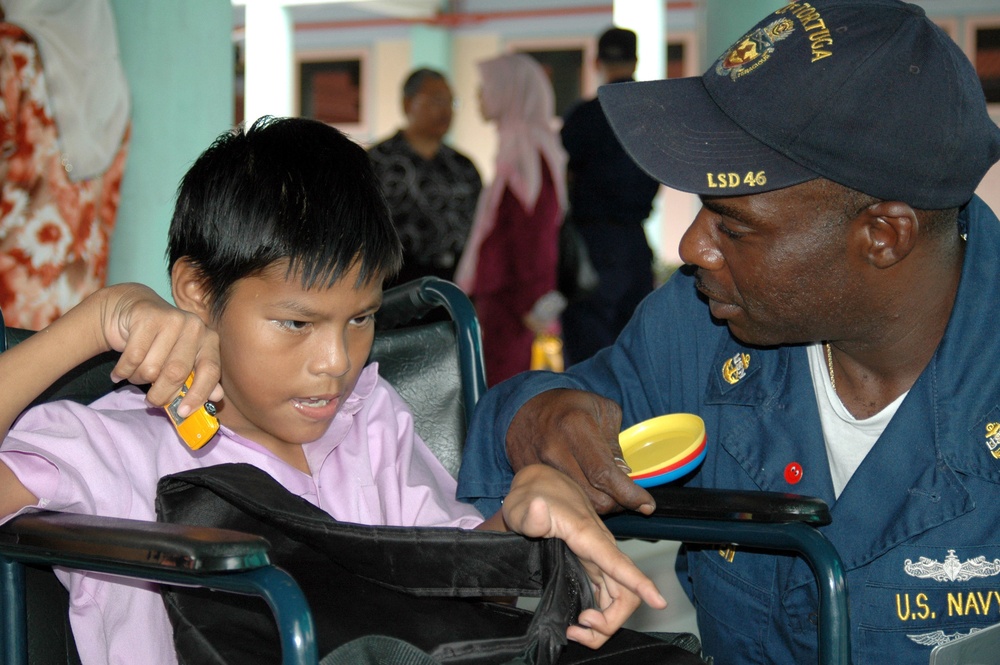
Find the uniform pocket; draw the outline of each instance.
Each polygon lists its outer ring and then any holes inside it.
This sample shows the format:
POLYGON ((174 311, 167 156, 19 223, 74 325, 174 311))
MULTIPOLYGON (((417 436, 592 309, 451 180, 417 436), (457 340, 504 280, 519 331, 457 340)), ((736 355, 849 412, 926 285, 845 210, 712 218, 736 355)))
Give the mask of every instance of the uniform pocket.
POLYGON ((717 550, 692 548, 688 554, 694 601, 697 612, 699 631, 706 655, 714 656, 717 663, 765 663, 765 643, 771 616, 772 599, 776 596, 773 589, 774 569, 773 557, 768 563, 766 556, 737 552, 732 563, 717 550))

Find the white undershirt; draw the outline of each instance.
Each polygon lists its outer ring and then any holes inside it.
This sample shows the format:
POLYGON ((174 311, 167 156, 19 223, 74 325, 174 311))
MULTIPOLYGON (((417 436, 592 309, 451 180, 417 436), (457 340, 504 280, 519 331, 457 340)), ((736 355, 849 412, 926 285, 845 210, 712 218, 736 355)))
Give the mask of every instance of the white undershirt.
POLYGON ((835 492, 835 497, 839 498, 844 488, 896 412, 907 393, 901 395, 877 414, 862 420, 857 419, 849 413, 836 393, 831 382, 824 346, 820 343, 807 346, 809 362, 831 474, 835 492))

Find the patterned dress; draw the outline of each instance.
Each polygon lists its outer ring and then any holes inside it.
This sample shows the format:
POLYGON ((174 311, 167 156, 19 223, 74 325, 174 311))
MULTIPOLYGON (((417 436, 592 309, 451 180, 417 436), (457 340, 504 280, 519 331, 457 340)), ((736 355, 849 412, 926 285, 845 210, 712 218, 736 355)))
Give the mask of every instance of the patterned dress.
POLYGON ((130 131, 126 128, 121 147, 109 168, 99 177, 78 182, 70 180, 72 165, 64 163, 39 53, 34 41, 20 27, 0 22, 0 214, 0 305, 6 325, 34 329, 42 328, 106 283, 110 236, 114 228, 130 131))

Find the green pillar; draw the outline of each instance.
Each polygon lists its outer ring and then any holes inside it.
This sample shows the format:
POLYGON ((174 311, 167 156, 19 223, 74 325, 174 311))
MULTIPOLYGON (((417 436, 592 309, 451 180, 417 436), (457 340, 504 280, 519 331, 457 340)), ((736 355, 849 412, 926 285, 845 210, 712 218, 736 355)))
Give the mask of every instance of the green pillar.
POLYGON ((788 3, 786 0, 740 0, 736 3, 732 0, 704 0, 704 31, 702 62, 706 64, 702 69, 706 69, 713 64, 718 57, 753 26, 771 12, 788 3))
POLYGON ((165 260, 166 239, 178 182, 195 158, 233 123, 233 47, 231 41, 233 10, 230 0, 112 0, 124 69, 130 86, 132 103, 132 138, 122 186, 120 205, 109 264, 109 283, 136 281, 147 284, 169 300, 169 284, 165 260))
POLYGON ((410 30, 411 52, 411 70, 423 67, 427 67, 442 72, 450 81, 452 77, 452 39, 449 30, 442 27, 419 24, 415 24, 410 30))

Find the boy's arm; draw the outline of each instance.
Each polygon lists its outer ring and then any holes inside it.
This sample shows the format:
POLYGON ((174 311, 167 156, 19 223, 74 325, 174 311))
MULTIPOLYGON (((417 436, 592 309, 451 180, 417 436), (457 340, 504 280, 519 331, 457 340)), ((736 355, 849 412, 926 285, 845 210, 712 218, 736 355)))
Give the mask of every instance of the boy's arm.
POLYGON ((655 608, 661 609, 667 605, 654 584, 618 547, 614 537, 604 525, 580 487, 566 475, 546 465, 531 465, 520 470, 516 475, 500 512, 484 522, 479 528, 490 530, 511 530, 530 537, 562 539, 581 560, 590 577, 598 607, 583 611, 578 619, 578 625, 569 627, 567 634, 569 638, 592 648, 598 648, 619 629, 643 601, 655 608))
MULTIPOLYGON (((147 395, 151 404, 166 404, 178 390, 193 369, 197 375, 178 411, 185 415, 209 399, 220 400, 223 393, 219 384, 219 358, 217 338, 196 315, 172 307, 149 288, 134 283, 104 288, 92 295, 50 325, 0 355, 0 431, 4 437, 19 414, 39 395, 66 372, 92 357, 108 350, 122 351, 122 355, 113 372, 116 380, 127 379, 136 384, 152 383, 147 395)), ((7 466, 0 464, 0 516, 6 516, 38 501, 17 479, 7 466)))

